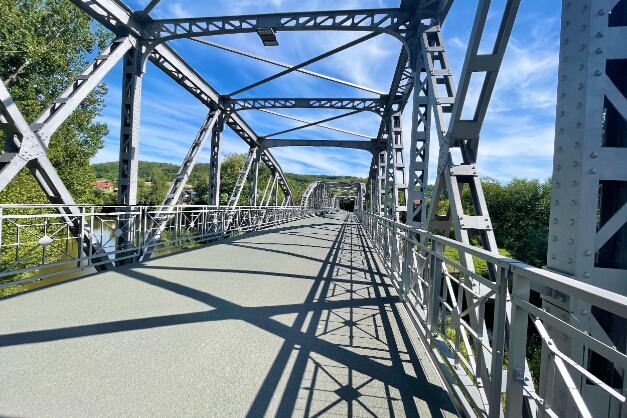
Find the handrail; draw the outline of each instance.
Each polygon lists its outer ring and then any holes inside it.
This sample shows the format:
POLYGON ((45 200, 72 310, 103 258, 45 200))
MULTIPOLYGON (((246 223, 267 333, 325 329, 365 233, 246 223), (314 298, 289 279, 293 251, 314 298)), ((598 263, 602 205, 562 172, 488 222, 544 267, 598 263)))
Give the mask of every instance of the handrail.
POLYGON ((59 205, 0 205, 0 289, 41 279, 90 269, 106 262, 117 265, 135 262, 148 250, 155 254, 162 254, 217 240, 237 234, 255 231, 291 221, 314 215, 316 211, 298 206, 270 207, 248 207, 226 208, 206 206, 176 205, 166 215, 160 207, 144 206, 125 206, 75 205, 77 214, 70 216, 71 223, 56 211, 50 210, 59 205), (84 246, 81 234, 88 230, 100 243, 106 257, 99 253, 77 251, 84 246))
POLYGON ((627 319, 627 297, 576 280, 558 273, 537 268, 513 259, 483 250, 361 210, 355 210, 356 214, 377 253, 381 258, 404 304, 457 406, 468 416, 505 417, 520 417, 525 412, 535 417, 540 411, 549 416, 556 416, 551 408, 553 381, 558 378, 569 383, 569 393, 554 396, 571 396, 581 416, 591 417, 582 394, 582 381, 592 383, 622 404, 626 402, 623 390, 613 388, 580 366, 577 355, 568 355, 563 343, 553 341, 545 331, 552 327, 565 335, 565 341, 576 341, 614 364, 615 368, 627 370, 627 355, 562 319, 556 311, 535 306, 530 299, 532 285, 549 287, 554 295, 561 295, 564 299, 551 302, 568 310, 576 300, 583 301, 627 319), (446 247, 471 255, 494 265, 498 273, 496 282, 467 270, 443 252, 446 247), (542 343, 549 353, 533 377, 528 370, 526 357, 528 318, 537 328, 542 343), (493 319, 485 314, 493 305, 493 319), (539 383, 539 393, 534 386, 533 379, 539 383), (481 284, 487 291, 476 292, 481 284))

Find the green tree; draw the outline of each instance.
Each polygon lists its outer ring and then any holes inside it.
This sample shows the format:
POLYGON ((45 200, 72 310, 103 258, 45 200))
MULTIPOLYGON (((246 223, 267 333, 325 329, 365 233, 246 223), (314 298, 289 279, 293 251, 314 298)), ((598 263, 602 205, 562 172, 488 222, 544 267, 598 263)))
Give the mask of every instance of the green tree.
POLYGON ((141 204, 153 206, 158 205, 162 202, 169 188, 169 184, 166 175, 162 171, 155 167, 151 173, 149 179, 151 183, 150 187, 147 187, 146 191, 141 193, 141 204))
MULTIPOLYGON (((486 177, 482 179, 482 185, 497 242, 499 246, 508 250, 512 257, 519 260, 535 266, 540 267, 546 264, 546 259, 551 192, 551 185, 550 180, 542 181, 535 179, 520 179, 514 178, 508 185, 501 185, 497 180, 486 177)), ((471 202, 470 191, 466 188, 461 195, 465 213, 475 214, 471 202)))
MULTIPOLYGON (((88 64, 87 56, 103 48, 111 37, 98 25, 93 25, 90 18, 66 0, 0 0, 0 9, 2 13, 2 23, 0 27, 0 76, 29 124, 61 93, 88 64)), ((51 138, 48 155, 68 189, 77 202, 93 202, 97 199, 90 183, 95 179, 89 161, 103 145, 103 138, 108 132, 107 125, 92 121, 101 113, 106 87, 102 83, 80 105, 51 138)), ((30 174, 23 170, 0 194, 0 203, 49 203, 30 174)), ((0 141, 4 143, 4 135, 1 135, 0 141)))

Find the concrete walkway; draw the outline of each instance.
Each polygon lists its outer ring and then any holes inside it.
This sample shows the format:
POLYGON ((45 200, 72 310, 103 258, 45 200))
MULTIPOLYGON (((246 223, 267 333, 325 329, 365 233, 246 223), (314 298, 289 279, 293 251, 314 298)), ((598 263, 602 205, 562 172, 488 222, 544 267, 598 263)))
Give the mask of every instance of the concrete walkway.
POLYGON ((22 417, 157 416, 247 417, 382 416, 454 417, 454 409, 379 262, 352 215, 336 214, 306 219, 177 254, 21 294, 0 300, 0 416, 22 417))

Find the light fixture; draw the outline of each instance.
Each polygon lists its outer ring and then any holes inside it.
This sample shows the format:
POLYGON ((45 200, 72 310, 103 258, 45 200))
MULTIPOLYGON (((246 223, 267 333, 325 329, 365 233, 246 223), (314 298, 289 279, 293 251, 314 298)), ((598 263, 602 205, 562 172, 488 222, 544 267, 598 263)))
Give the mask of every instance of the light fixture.
POLYGON ((258 28, 257 33, 261 39, 265 47, 266 46, 278 46, 279 44, 275 34, 275 31, 271 28, 258 28))

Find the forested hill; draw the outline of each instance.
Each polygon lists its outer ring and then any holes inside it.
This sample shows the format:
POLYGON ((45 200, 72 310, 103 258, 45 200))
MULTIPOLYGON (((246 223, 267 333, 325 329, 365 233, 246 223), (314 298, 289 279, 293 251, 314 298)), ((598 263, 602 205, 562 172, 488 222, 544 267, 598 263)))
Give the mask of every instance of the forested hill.
MULTIPOLYGON (((291 187, 304 190, 309 184, 315 181, 361 182, 366 183, 366 178, 338 176, 308 175, 285 173, 291 187)), ((155 168, 159 170, 169 179, 173 179, 179 169, 178 165, 166 163, 139 161, 138 177, 146 181, 155 168)), ((118 162, 108 162, 104 163, 92 164, 97 179, 117 180, 118 176, 118 162)), ((209 164, 195 164, 195 166, 188 181, 191 184, 196 184, 203 175, 207 175, 209 171, 209 164)))

